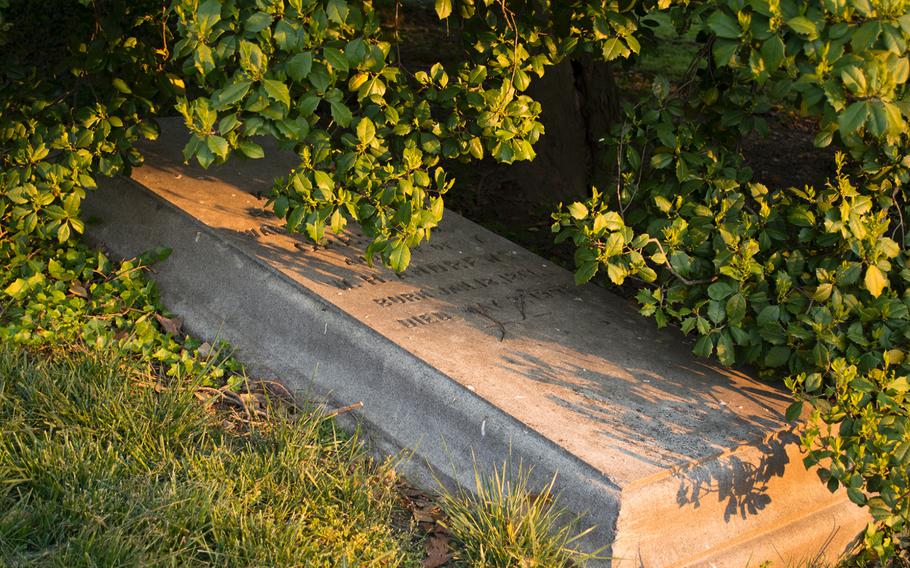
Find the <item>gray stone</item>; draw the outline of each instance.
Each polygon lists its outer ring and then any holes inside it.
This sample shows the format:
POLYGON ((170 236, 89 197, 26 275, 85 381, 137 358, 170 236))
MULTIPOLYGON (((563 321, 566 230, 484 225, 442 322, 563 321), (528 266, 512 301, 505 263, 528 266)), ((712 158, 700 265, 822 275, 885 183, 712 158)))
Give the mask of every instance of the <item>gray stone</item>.
POLYGON ((414 251, 411 267, 401 276, 363 261, 364 237, 352 230, 319 248, 283 230, 256 192, 267 192, 273 177, 286 174, 293 157, 275 152, 263 161, 237 161, 206 171, 182 163, 183 132, 169 124, 160 141, 146 148, 147 164, 127 179, 108 180, 86 203, 92 237, 123 257, 160 245, 173 248, 172 256, 155 268, 164 301, 199 337, 226 339, 255 373, 277 377, 301 397, 340 406, 362 401, 364 406, 350 416, 362 424, 374 447, 393 452, 403 448, 414 452, 405 469, 419 481, 428 482, 431 470, 445 482, 473 483, 472 455, 483 468, 511 459, 534 467, 534 481, 540 486, 556 474, 562 504, 599 526, 587 544, 610 544, 615 566, 731 566, 838 556, 866 523, 865 512, 849 502, 843 492, 831 494, 801 462, 797 436, 782 417, 790 397, 780 388, 693 356, 686 341, 675 331, 659 331, 626 301, 594 285, 575 287, 570 273, 449 211, 432 240, 414 251))

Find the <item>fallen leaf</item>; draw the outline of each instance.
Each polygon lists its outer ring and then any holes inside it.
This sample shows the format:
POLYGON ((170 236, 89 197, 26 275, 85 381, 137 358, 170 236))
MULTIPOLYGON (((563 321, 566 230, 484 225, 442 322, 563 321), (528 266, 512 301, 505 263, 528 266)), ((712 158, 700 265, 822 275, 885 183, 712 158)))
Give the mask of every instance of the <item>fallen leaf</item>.
POLYGON ((452 559, 448 546, 449 538, 446 532, 434 532, 427 540, 425 548, 427 556, 423 562, 423 568, 437 568, 445 564, 452 559))
POLYGON ((155 317, 158 322, 164 331, 173 335, 179 335, 183 324, 183 318, 180 316, 175 316, 171 318, 166 318, 160 314, 156 314, 155 317))

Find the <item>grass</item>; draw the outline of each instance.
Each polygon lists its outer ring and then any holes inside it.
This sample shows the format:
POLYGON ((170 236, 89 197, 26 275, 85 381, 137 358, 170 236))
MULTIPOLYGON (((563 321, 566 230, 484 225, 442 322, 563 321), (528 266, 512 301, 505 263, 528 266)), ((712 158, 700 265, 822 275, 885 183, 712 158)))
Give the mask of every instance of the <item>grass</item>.
POLYGON ((696 28, 690 29, 683 36, 678 35, 669 16, 665 13, 657 12, 645 17, 643 24, 647 27, 652 28, 658 42, 655 48, 638 58, 637 65, 638 72, 648 76, 662 74, 672 81, 678 81, 684 76, 698 50, 698 46, 695 40, 698 32, 696 28))
POLYGON ((99 566, 422 566, 431 539, 443 536, 450 566, 503 567, 513 566, 566 567, 583 565, 588 556, 574 551, 574 525, 561 523, 562 512, 552 505, 549 489, 532 496, 524 472, 511 479, 504 470, 488 478, 477 475, 478 496, 465 491, 442 494, 442 520, 427 540, 405 510, 393 462, 375 463, 355 436, 340 434, 323 414, 265 402, 268 420, 252 420, 243 412, 230 412, 213 397, 200 401, 200 393, 218 392, 192 377, 166 378, 142 363, 108 351, 100 354, 70 344, 38 353, 0 341, 0 566, 94 567, 99 566))
POLYGON ((576 542, 591 530, 577 532, 577 519, 573 522, 565 522, 566 512, 556 507, 551 494, 552 483, 539 494, 531 493, 528 482, 530 471, 518 466, 513 473, 507 462, 488 476, 481 476, 475 465, 475 487, 473 493, 463 489, 456 492, 442 494, 442 505, 447 514, 446 525, 462 550, 462 561, 469 566, 544 568, 576 565, 580 562, 602 557, 599 551, 584 553, 576 548, 576 542))
POLYGON ((154 389, 138 385, 142 370, 114 357, 75 353, 43 359, 5 345, 0 348, 0 565, 19 566, 416 566, 420 564, 412 533, 393 527, 397 498, 392 467, 370 461, 355 438, 337 435, 331 423, 309 413, 293 418, 275 418, 264 427, 225 425, 226 414, 196 400, 193 388, 154 389))

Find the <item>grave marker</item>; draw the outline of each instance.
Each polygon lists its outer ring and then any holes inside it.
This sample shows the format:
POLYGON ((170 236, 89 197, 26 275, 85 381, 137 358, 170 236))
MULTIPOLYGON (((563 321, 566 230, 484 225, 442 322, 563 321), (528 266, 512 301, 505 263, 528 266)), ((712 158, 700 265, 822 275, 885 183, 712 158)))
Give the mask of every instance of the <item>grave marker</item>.
POLYGON ((500 464, 509 454, 533 466, 541 483, 556 472, 564 504, 600 526, 594 538, 613 543, 614 566, 723 566, 824 555, 835 558, 866 523, 866 515, 840 492, 832 495, 802 464, 797 439, 782 417, 790 397, 781 389, 695 357, 678 333, 656 330, 629 302, 593 285, 576 287, 570 273, 449 211, 431 241, 414 250, 410 268, 402 275, 366 263, 361 255, 368 240, 355 231, 331 237, 324 248, 289 233, 263 208, 272 177, 285 175, 294 162, 282 153, 256 162, 235 161, 208 171, 182 164, 183 131, 169 124, 158 142, 146 148, 147 163, 128 180, 110 180, 87 201, 86 214, 102 219, 90 234, 123 257, 160 245, 175 249, 156 274, 167 306, 185 317, 187 328, 208 339, 218 336, 230 341, 254 371, 272 373, 304 397, 321 396, 339 406, 364 401, 360 416, 377 446, 388 449, 415 448, 411 474, 427 479, 423 463, 470 486, 472 452, 484 464, 500 464))

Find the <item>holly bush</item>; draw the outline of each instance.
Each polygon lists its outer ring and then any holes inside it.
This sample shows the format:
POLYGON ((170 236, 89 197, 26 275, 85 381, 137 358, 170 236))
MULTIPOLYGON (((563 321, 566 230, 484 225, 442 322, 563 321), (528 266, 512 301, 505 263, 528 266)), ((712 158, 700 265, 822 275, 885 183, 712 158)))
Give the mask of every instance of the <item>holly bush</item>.
POLYGON ((695 37, 692 61, 682 78, 654 77, 651 87, 624 99, 610 129, 596 134, 599 156, 615 166, 597 174, 590 198, 562 205, 552 214, 555 239, 573 242, 578 284, 600 275, 615 285, 634 282, 642 313, 696 336, 695 353, 784 378, 796 397, 788 418, 797 419, 810 407, 803 437, 807 460, 832 490, 845 486, 852 501, 868 507, 875 520, 864 535, 868 558, 886 559, 901 554, 910 522, 910 290, 910 256, 907 237, 910 103, 907 96, 910 7, 908 0, 434 0, 437 17, 459 39, 456 57, 411 70, 400 62, 398 37, 369 0, 68 0, 51 10, 35 0, 0 0, 0 193, 0 245, 6 301, 18 307, 0 313, 0 330, 24 342, 59 327, 55 320, 36 325, 32 301, 66 317, 59 305, 75 302, 70 281, 100 277, 97 298, 110 298, 122 293, 85 247, 74 242, 84 228, 79 204, 100 176, 126 174, 143 159, 135 143, 158 135, 154 117, 181 114, 191 134, 183 155, 206 166, 237 156, 255 159, 265 155, 257 137, 268 136, 299 156, 299 165, 275 182, 270 206, 288 227, 318 242, 354 221, 372 240, 365 254, 396 270, 406 270, 411 253, 443 219, 445 195, 454 188, 453 164, 492 160, 504 164, 532 160, 542 134, 541 105, 527 89, 561 62, 608 62, 615 75, 631 74, 663 41, 653 32, 654 15, 669 18, 678 37, 695 37), (834 175, 818 186, 770 188, 753 177, 740 141, 767 132, 770 112, 797 111, 813 124, 815 146, 835 148, 834 175))

